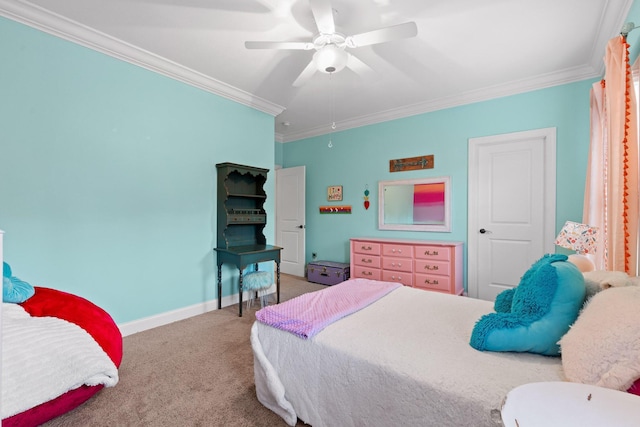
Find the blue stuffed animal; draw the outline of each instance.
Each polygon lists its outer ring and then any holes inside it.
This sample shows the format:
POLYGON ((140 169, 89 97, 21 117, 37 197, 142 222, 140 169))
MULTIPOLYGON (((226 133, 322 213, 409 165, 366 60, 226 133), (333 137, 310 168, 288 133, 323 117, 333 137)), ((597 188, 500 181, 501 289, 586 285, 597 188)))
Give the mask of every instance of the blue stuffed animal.
POLYGON ((494 305, 495 312, 482 316, 475 325, 471 336, 470 345, 479 350, 507 352, 529 352, 552 356, 561 354, 558 342, 576 320, 584 301, 586 290, 583 275, 574 264, 567 261, 567 255, 547 254, 535 263, 523 276, 518 286, 504 291, 497 296, 494 305))
POLYGON ((12 275, 11 267, 5 262, 3 262, 3 302, 10 303, 22 303, 35 294, 35 290, 33 286, 12 275))

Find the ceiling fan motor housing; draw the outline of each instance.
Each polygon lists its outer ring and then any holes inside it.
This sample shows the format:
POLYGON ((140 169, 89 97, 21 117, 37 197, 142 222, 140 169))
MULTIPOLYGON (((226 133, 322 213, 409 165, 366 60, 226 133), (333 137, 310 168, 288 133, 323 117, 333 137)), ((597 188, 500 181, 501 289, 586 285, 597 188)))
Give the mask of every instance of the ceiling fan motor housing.
POLYGON ((316 52, 313 56, 313 60, 320 71, 327 73, 332 73, 340 71, 346 66, 348 59, 348 53, 343 49, 333 44, 327 44, 316 52))

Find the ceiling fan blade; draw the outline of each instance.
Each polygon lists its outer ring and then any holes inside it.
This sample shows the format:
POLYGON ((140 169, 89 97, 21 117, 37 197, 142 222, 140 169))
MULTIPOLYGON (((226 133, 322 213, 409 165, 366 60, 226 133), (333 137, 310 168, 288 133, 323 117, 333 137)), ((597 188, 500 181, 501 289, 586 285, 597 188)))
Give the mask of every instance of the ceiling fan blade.
POLYGON ((333 11, 330 0, 309 0, 312 11, 319 33, 324 34, 333 34, 335 31, 335 25, 333 17, 333 11))
POLYGON ((373 69, 368 65, 352 54, 349 54, 347 64, 346 66, 362 77, 371 78, 375 73, 373 69))
POLYGON ((313 60, 309 62, 309 63, 296 79, 291 86, 299 87, 305 84, 307 80, 313 76, 317 70, 317 68, 313 60))
POLYGON ((417 26, 415 22, 407 22, 407 23, 396 25, 351 36, 347 38, 348 47, 358 47, 382 43, 405 38, 415 37, 417 34, 417 26))
POLYGON ((277 49, 300 50, 309 50, 314 48, 313 43, 307 42, 283 42, 261 41, 246 41, 244 46, 248 49, 277 49))

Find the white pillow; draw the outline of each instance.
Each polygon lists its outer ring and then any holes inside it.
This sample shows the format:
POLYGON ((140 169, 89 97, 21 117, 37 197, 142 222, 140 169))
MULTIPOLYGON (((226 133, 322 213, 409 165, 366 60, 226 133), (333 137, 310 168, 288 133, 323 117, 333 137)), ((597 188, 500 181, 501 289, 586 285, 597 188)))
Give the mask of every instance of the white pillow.
POLYGON ((575 323, 560 341, 563 370, 568 381, 595 385, 625 391, 640 377, 640 286, 628 286, 604 290, 594 295, 583 309, 575 323))
POLYGON ((597 271, 584 272, 583 274, 587 291, 586 300, 587 300, 592 296, 601 291, 613 287, 618 287, 636 285, 635 278, 631 278, 626 272, 619 271, 595 270, 597 271))

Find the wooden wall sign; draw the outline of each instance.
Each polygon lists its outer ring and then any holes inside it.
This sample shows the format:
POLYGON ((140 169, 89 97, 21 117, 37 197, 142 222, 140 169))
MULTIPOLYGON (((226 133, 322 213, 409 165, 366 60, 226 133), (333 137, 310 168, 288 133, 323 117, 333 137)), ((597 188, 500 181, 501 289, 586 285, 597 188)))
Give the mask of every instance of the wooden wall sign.
POLYGON ((390 160, 389 172, 395 172, 416 170, 425 169, 432 169, 434 166, 434 155, 426 155, 415 157, 402 159, 390 160))

